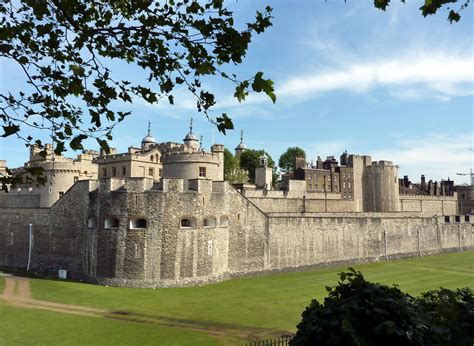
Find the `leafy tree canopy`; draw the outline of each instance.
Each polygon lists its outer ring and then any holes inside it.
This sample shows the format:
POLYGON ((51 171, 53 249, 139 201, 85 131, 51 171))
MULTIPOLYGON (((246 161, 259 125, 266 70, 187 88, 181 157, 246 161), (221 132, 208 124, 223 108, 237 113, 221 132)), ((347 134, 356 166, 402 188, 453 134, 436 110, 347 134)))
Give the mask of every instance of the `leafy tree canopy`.
POLYGON ((29 143, 35 143, 42 147, 42 143, 31 135, 31 129, 47 130, 53 140, 56 155, 64 152, 67 146, 76 150, 83 150, 82 141, 90 137, 95 138, 101 147, 108 151, 107 140, 111 140, 113 127, 130 113, 115 110, 113 106, 116 102, 132 103, 137 97, 149 103, 174 102, 173 91, 177 85, 184 85, 196 99, 197 110, 203 112, 223 132, 234 127, 231 120, 225 113, 213 119, 208 112, 215 103, 214 94, 202 86, 202 80, 208 76, 217 76, 235 84, 235 96, 240 102, 252 91, 265 93, 275 102, 273 82, 258 72, 251 78, 242 80, 225 69, 232 65, 239 65, 245 56, 253 35, 263 33, 271 24, 271 10, 268 6, 240 31, 234 22, 233 13, 225 7, 222 0, 193 1, 111 0, 100 1, 76 0, 20 0, 0 3, 0 57, 11 61, 20 68, 29 87, 24 90, 0 94, 0 120, 3 124, 3 137, 15 135, 29 143), (143 68, 144 76, 140 83, 121 79, 110 66, 114 60, 143 68))
MULTIPOLYGON (((438 10, 444 7, 449 11, 447 19, 451 24, 454 22, 458 22, 461 18, 460 12, 469 6, 470 0, 424 0, 424 4, 420 8, 421 13, 425 17, 436 14, 438 10), (453 4, 458 6, 454 9, 449 6, 453 4)), ((390 0, 374 0, 374 6, 377 8, 385 11, 387 6, 389 6, 390 0)), ((407 0, 399 0, 403 3, 407 0)))
POLYGON ((304 150, 302 148, 298 147, 289 147, 286 151, 285 153, 284 153, 280 156, 278 164, 281 170, 285 172, 291 172, 295 170, 295 158, 297 157, 301 157, 306 158, 306 154, 304 150))
POLYGON ((268 153, 264 152, 264 150, 258 150, 248 149, 241 153, 240 158, 240 167, 248 171, 250 183, 255 183, 255 170, 259 165, 259 157, 265 153, 268 157, 268 167, 275 168, 275 163, 271 157, 268 153))
POLYGON ((248 178, 247 172, 240 168, 239 159, 240 158, 236 157, 226 148, 224 151, 224 179, 232 183, 243 183, 247 182, 248 178))

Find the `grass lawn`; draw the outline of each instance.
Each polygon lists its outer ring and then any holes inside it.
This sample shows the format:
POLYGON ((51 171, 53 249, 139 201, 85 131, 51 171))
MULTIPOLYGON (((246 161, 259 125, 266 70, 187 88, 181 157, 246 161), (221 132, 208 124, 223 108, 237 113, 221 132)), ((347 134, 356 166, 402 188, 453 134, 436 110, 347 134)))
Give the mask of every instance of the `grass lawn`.
MULTIPOLYGON (((293 332, 303 310, 313 298, 323 299, 326 294, 325 286, 337 284, 337 273, 347 267, 304 271, 248 278, 242 278, 200 287, 157 289, 134 289, 107 287, 53 280, 31 279, 33 298, 62 303, 98 307, 118 311, 125 311, 160 318, 172 318, 193 323, 226 327, 225 324, 236 326, 244 330, 256 327, 272 330, 274 335, 280 331, 293 332)), ((461 252, 421 258, 361 265, 355 265, 356 269, 361 270, 367 279, 387 284, 398 284, 401 289, 413 295, 442 286, 448 288, 469 286, 474 289, 474 251, 461 252)), ((199 335, 206 337, 205 333, 197 334, 193 331, 170 328, 154 327, 153 332, 143 331, 148 327, 134 323, 96 318, 89 318, 34 311, 27 314, 20 309, 8 308, 10 329, 15 329, 15 322, 23 326, 24 320, 20 315, 27 315, 32 322, 42 319, 42 314, 46 314, 50 320, 58 319, 58 328, 68 341, 75 334, 74 321, 84 324, 91 335, 103 329, 104 336, 115 328, 119 328, 123 335, 118 340, 124 343, 148 342, 156 341, 154 335, 168 334, 168 340, 172 340, 176 331, 175 344, 209 342, 209 340, 200 340, 199 335), (63 322, 71 327, 60 328, 63 322)), ((4 330, 3 314, 0 314, 0 324, 4 330)), ((6 307, 0 305, 1 311, 6 307)))

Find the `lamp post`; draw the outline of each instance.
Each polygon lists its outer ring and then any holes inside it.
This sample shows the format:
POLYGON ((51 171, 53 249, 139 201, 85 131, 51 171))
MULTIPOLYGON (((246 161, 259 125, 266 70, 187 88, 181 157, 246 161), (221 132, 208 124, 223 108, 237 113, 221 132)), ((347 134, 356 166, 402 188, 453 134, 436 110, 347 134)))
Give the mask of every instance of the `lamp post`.
POLYGON ((31 223, 29 223, 29 247, 28 256, 27 271, 29 271, 31 259, 32 241, 32 230, 33 224, 31 223))

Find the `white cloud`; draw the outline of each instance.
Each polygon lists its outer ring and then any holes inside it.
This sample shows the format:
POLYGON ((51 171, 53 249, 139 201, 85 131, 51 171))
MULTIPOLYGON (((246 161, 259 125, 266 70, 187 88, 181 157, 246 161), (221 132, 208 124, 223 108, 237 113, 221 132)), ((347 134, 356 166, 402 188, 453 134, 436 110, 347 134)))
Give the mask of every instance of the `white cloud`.
MULTIPOLYGON (((346 67, 304 74, 290 79, 282 83, 277 92, 278 97, 295 96, 306 97, 337 90, 344 90, 361 93, 370 91, 379 87, 387 87, 393 89, 408 88, 424 95, 429 94, 434 98, 470 95, 474 93, 474 61, 472 56, 452 56, 443 54, 419 53, 382 60, 374 60, 367 63, 345 63, 346 67)), ((418 95, 411 93, 411 98, 418 95)))
POLYGON ((429 134, 425 136, 412 138, 396 136, 390 144, 391 148, 379 150, 372 153, 372 160, 387 160, 392 161, 400 167, 399 172, 399 176, 408 175, 412 181, 418 181, 422 173, 429 179, 438 180, 450 178, 457 183, 469 183, 469 176, 459 176, 455 173, 468 173, 474 162, 473 152, 468 149, 473 147, 473 132, 451 136, 440 134, 429 134))

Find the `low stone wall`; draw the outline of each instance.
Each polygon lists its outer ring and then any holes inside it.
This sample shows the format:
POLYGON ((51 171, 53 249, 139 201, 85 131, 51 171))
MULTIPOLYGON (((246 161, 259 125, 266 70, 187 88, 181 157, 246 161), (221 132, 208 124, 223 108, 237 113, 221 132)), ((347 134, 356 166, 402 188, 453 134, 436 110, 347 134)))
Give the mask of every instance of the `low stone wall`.
POLYGON ((434 254, 446 251, 458 251, 472 249, 474 245, 472 224, 468 223, 452 224, 446 224, 439 218, 397 217, 388 215, 383 217, 320 217, 269 217, 269 270, 279 270, 309 266, 337 263, 364 262, 403 257, 426 255, 434 254))
POLYGON ((454 215, 458 213, 457 208, 457 203, 458 204, 456 196, 420 196, 400 195, 400 212, 420 212, 423 216, 428 217, 438 215, 454 215))

